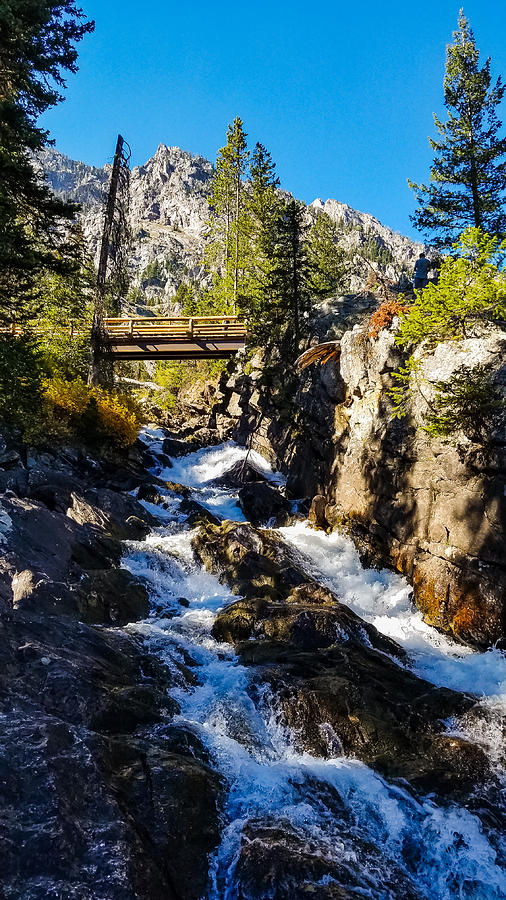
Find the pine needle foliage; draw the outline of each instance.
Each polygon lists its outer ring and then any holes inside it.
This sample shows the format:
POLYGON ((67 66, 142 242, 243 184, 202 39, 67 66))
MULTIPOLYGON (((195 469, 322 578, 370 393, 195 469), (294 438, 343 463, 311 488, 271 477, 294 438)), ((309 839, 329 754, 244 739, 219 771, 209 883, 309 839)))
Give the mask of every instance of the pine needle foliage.
MULTIPOLYGON (((494 323, 506 327, 506 273, 503 267, 506 250, 506 242, 483 233, 480 229, 472 227, 466 230, 454 246, 455 256, 445 257, 441 265, 439 281, 416 293, 416 300, 401 313, 396 343, 403 347, 421 345, 429 351, 442 341, 463 339, 480 332, 484 325, 494 323)), ((420 394, 427 404, 422 427, 431 436, 446 439, 461 431, 470 439, 482 444, 486 442, 494 416, 506 408, 505 402, 493 381, 494 369, 492 365, 461 366, 448 378, 428 385, 423 374, 422 360, 411 355, 397 372, 392 373, 394 385, 389 392, 393 405, 393 418, 408 416, 413 395, 420 394)))
POLYGON ((94 26, 72 0, 4 0, 0 5, 0 318, 21 320, 33 315, 40 297, 38 277, 43 270, 66 273, 80 263, 73 258, 73 245, 66 240, 66 224, 74 218, 76 207, 54 197, 34 165, 33 156, 48 143, 48 133, 37 125, 37 117, 63 99, 61 91, 65 87, 64 72, 76 72, 76 45, 94 26))
POLYGON ((431 181, 429 185, 408 182, 416 194, 418 207, 411 219, 413 223, 436 247, 449 248, 467 227, 474 226, 502 239, 506 236, 506 137, 500 137, 501 124, 497 114, 505 89, 500 77, 492 84, 489 59, 481 66, 474 36, 468 20, 460 10, 458 28, 453 35, 453 43, 447 47, 444 83, 444 102, 449 115, 445 123, 434 116, 439 139, 428 139, 435 154, 431 170, 431 181))
POLYGON ((416 292, 416 299, 401 316, 396 342, 400 346, 427 342, 428 346, 434 346, 441 340, 466 338, 478 325, 490 322, 506 323, 506 273, 502 268, 506 250, 506 242, 484 233, 479 228, 471 227, 464 232, 458 242, 452 246, 456 255, 445 257, 441 266, 437 284, 430 283, 425 289, 416 292))
POLYGON ((434 400, 425 416, 423 429, 432 436, 447 438, 461 430, 472 441, 481 443, 488 438, 493 417, 506 409, 506 403, 493 382, 494 368, 491 364, 472 367, 461 366, 454 372, 450 381, 435 382, 435 395, 434 400))
POLYGON ((249 157, 247 145, 247 134, 244 129, 242 120, 237 116, 227 129, 227 142, 219 151, 216 164, 216 171, 212 182, 209 200, 212 215, 209 223, 210 239, 206 254, 207 265, 214 273, 211 301, 216 312, 236 313, 243 285, 246 262, 245 258, 248 226, 247 222, 245 180, 249 157))

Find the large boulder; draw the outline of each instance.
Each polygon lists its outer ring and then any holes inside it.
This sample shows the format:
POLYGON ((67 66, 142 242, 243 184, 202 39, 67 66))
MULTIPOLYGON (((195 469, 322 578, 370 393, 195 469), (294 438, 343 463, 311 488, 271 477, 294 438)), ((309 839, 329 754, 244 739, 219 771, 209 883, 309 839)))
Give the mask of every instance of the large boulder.
POLYGON ((454 794, 469 791, 491 774, 485 753, 475 744, 445 734, 442 720, 464 714, 476 704, 476 698, 434 686, 409 671, 403 649, 362 620, 330 591, 314 581, 288 546, 279 537, 245 524, 226 522, 220 526, 204 525, 193 539, 194 550, 203 563, 242 598, 219 612, 213 630, 216 639, 232 641, 244 664, 260 667, 253 680, 260 688, 269 683, 300 751, 324 757, 343 753, 357 757, 389 777, 404 777, 420 790, 454 794))
MULTIPOLYGON (((166 693, 173 683, 171 672, 143 649, 140 641, 116 629, 92 628, 75 622, 25 616, 16 611, 0 626, 0 709, 3 725, 0 741, 0 812, 3 838, 2 887, 7 896, 38 898, 53 896, 84 897, 99 896, 120 900, 178 900, 182 896, 198 900, 207 890, 207 858, 218 842, 222 781, 209 767, 206 755, 196 736, 179 728, 173 736, 167 718, 179 709, 166 693)), ((185 668, 178 659, 178 684, 184 676, 185 668)))
POLYGON ((415 882, 404 872, 386 846, 383 854, 359 834, 337 792, 321 785, 313 785, 322 790, 331 815, 336 823, 336 845, 340 851, 332 853, 324 840, 320 843, 317 828, 306 834, 286 819, 251 818, 244 827, 232 877, 243 900, 264 900, 271 897, 280 900, 359 900, 365 896, 380 896, 379 890, 389 892, 385 896, 422 900, 426 894, 418 891, 415 882))
POLYGON ((258 481, 244 485, 238 492, 239 502, 244 514, 253 525, 263 525, 267 524, 281 526, 285 525, 289 522, 292 515, 291 503, 275 488, 265 482, 258 481))
POLYGON ((253 482, 265 481, 265 475, 252 463, 245 459, 237 462, 225 473, 214 480, 212 484, 232 488, 238 488, 246 484, 253 482))
POLYGON ((142 506, 138 500, 128 494, 120 493, 107 488, 87 490, 83 498, 73 492, 71 498, 72 502, 67 514, 71 518, 80 524, 88 524, 95 525, 118 539, 142 539, 148 532, 150 528, 159 524, 158 520, 142 506))

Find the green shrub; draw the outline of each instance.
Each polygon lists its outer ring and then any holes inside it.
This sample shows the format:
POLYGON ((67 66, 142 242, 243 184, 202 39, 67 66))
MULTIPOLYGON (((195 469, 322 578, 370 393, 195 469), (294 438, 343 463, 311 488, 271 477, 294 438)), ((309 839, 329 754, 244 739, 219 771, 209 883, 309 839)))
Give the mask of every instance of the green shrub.
POLYGON ((506 241, 502 242, 476 228, 468 228, 454 246, 455 256, 445 257, 441 265, 438 284, 430 283, 426 288, 416 292, 415 300, 401 317, 396 342, 400 347, 427 341, 428 346, 434 346, 442 340, 466 338, 476 325, 499 320, 504 322, 506 318, 506 274, 501 267, 506 253, 506 241))
POLYGON ((43 355, 35 340, 29 335, 14 337, 5 335, 0 337, 0 420, 8 424, 23 428, 40 412, 42 405, 42 393, 41 386, 45 371, 45 365, 43 355))
POLYGON ((477 365, 471 369, 465 366, 459 367, 453 374, 450 382, 435 382, 436 394, 432 405, 424 417, 424 430, 431 435, 446 438, 461 430, 471 440, 482 442, 487 438, 494 417, 506 408, 506 403, 492 381, 494 366, 490 365, 477 365))

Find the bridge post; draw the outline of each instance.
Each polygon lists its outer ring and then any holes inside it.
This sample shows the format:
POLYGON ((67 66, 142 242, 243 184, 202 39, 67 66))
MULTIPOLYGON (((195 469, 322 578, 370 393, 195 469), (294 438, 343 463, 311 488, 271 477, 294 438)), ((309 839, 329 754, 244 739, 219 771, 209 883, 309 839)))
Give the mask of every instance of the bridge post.
POLYGON ((188 329, 188 337, 192 339, 193 339, 194 331, 193 332, 194 326, 194 322, 193 318, 189 318, 188 329))

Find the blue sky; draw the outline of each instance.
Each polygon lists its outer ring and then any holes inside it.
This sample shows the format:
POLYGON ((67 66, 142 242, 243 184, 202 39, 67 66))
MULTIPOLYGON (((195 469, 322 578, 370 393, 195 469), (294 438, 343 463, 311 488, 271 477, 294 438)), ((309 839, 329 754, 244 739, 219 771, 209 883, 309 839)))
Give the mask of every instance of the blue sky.
MULTIPOLYGON (((372 214, 394 229, 415 236, 408 218, 415 205, 405 179, 427 180, 432 155, 426 138, 434 133, 432 113, 443 114, 444 49, 457 25, 459 0, 428 0, 424 3, 321 0, 317 3, 259 2, 246 4, 195 0, 188 5, 160 0, 80 0, 85 12, 96 21, 96 32, 81 43, 79 74, 69 77, 66 101, 43 118, 61 152, 98 166, 111 159, 117 132, 121 132, 133 148, 133 164, 145 163, 162 141, 213 159, 224 142, 227 123, 240 114, 252 145, 259 139, 273 154, 283 186, 305 201, 333 197, 372 214)), ((506 76, 506 21, 504 0, 468 0, 463 9, 473 27, 482 58, 491 57, 493 74, 506 76)))

